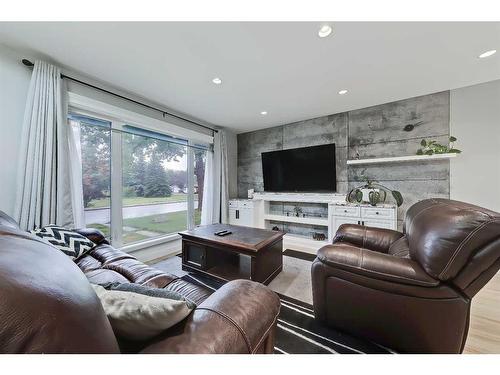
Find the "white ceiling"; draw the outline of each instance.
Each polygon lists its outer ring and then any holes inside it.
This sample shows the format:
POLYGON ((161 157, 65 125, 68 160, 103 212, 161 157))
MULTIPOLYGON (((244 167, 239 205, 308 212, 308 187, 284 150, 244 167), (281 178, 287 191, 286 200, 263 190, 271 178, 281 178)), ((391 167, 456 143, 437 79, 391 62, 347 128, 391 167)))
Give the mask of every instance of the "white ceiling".
POLYGON ((228 127, 240 132, 283 124, 330 114, 497 79, 500 77, 500 23, 352 23, 330 23, 334 30, 331 36, 321 39, 316 35, 321 24, 313 22, 264 23, 184 22, 138 23, 29 23, 0 23, 0 43, 49 57, 66 68, 83 73, 120 88, 213 124, 228 127), (487 59, 478 59, 479 53, 496 48, 499 53, 487 59), (222 77, 223 85, 216 86, 211 82, 214 77, 222 77), (342 88, 350 91, 342 96, 337 94, 342 88), (261 116, 260 111, 268 111, 268 116, 261 116))

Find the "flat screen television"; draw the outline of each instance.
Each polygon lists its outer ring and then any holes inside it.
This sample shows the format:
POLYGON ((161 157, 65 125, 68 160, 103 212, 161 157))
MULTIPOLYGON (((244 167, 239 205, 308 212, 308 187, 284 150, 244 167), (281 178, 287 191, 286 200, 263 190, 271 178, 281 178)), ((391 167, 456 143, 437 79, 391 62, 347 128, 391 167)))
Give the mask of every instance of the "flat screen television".
POLYGON ((264 185, 264 190, 270 192, 336 192, 336 179, 335 144, 324 145, 261 153, 264 185))

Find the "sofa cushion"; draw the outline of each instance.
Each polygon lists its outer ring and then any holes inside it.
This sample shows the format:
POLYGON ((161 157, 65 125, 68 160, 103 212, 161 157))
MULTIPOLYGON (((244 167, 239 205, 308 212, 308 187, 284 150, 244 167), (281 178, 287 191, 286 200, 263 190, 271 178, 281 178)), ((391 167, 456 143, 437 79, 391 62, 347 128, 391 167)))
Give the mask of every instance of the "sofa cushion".
POLYGON ((153 267, 147 265, 139 261, 133 256, 107 244, 102 244, 97 246, 84 256, 77 260, 77 264, 80 268, 87 276, 90 282, 98 284, 109 282, 122 282, 120 283, 130 282, 161 288, 169 284, 173 280, 177 277, 167 274, 153 267))
POLYGON ((133 256, 113 247, 106 243, 102 243, 75 262, 85 274, 90 282, 95 284, 114 283, 134 283, 151 287, 159 288, 163 288, 169 291, 175 291, 187 299, 197 304, 201 303, 209 297, 213 291, 207 288, 191 283, 171 274, 166 273, 154 267, 145 264, 139 261, 133 256))
POLYGON ((45 242, 55 247, 74 260, 77 259, 95 247, 95 243, 86 237, 76 232, 66 228, 54 225, 50 225, 32 230, 31 233, 40 238, 45 242))
POLYGON ((177 278, 170 283, 164 288, 167 290, 176 292, 180 294, 186 298, 198 304, 199 304, 208 298, 212 293, 210 289, 194 284, 179 278, 177 278))
POLYGON ((193 302, 187 300, 177 293, 155 288, 149 288, 135 284, 108 284, 107 289, 100 285, 91 284, 99 297, 116 335, 131 340, 146 340, 154 337, 186 318, 196 306, 193 302))
POLYGON ((174 275, 168 274, 156 268, 147 265, 139 261, 133 256, 111 246, 106 244, 101 244, 79 259, 75 262, 85 274, 90 282, 95 284, 114 283, 134 283, 156 288, 163 288, 170 291, 174 291, 179 293, 184 297, 198 304, 204 301, 213 292, 207 288, 185 281, 174 275))
POLYGON ((114 271, 103 269, 94 269, 96 270, 86 271, 85 275, 90 283, 96 284, 115 283, 126 283, 130 282, 129 280, 120 274, 114 271))
POLYGON ((186 301, 190 309, 196 308, 196 303, 186 298, 179 293, 162 288, 158 288, 150 287, 132 283, 107 283, 105 284, 101 284, 101 286, 108 290, 124 291, 146 295, 152 297, 154 297, 170 299, 186 301))

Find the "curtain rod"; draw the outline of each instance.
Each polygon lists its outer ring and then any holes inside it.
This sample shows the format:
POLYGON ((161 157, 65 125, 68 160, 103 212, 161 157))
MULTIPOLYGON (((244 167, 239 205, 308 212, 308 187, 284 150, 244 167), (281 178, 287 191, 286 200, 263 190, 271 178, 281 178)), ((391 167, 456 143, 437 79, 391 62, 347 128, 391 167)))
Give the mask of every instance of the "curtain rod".
MULTIPOLYGON (((205 128, 215 133, 219 131, 218 130, 183 117, 163 110, 152 106, 121 95, 94 85, 63 74, 61 72, 61 78, 70 80, 78 83, 98 90, 142 106, 162 113, 163 118, 168 115, 176 118, 193 124, 205 128)), ((26 66, 32 68, 35 64, 26 59, 22 59, 22 63, 26 66)))

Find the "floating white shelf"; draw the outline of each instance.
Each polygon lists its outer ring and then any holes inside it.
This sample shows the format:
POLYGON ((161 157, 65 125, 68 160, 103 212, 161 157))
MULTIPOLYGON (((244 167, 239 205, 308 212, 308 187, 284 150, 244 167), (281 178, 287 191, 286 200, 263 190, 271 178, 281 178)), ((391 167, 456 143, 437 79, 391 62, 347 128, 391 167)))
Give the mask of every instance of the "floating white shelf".
POLYGON ((348 165, 373 164, 384 163, 403 162, 420 161, 433 160, 454 158, 458 155, 455 153, 445 153, 447 154, 423 155, 415 155, 396 157, 384 157, 380 158, 360 159, 347 160, 348 165))
POLYGON ((324 226, 328 226, 328 218, 302 217, 290 216, 270 214, 265 214, 263 219, 267 220, 283 222, 288 222, 305 224, 314 225, 324 226))

